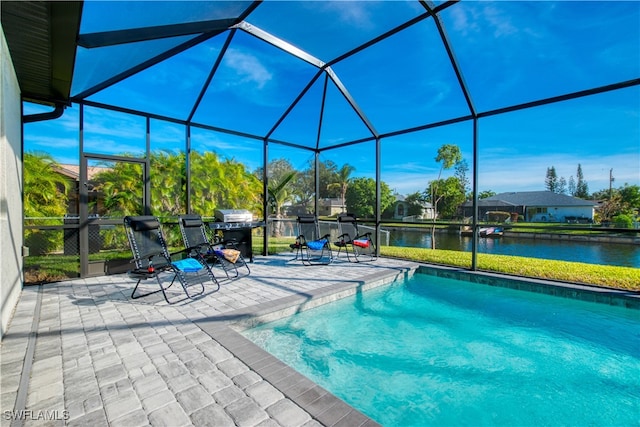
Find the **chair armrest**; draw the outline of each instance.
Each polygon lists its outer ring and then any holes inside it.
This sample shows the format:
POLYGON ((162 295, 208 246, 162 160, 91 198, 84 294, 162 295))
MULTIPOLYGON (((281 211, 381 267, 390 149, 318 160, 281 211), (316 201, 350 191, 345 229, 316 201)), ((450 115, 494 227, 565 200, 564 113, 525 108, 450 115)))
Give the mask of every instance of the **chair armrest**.
POLYGON ((162 252, 156 252, 158 253, 153 253, 153 254, 142 257, 134 258, 129 261, 129 263, 134 263, 138 261, 142 261, 145 260, 150 261, 152 258, 157 256, 161 256, 166 259, 166 257, 164 253, 162 252))
POLYGON ((172 257, 175 255, 178 255, 184 253, 189 253, 195 251, 199 251, 203 247, 207 247, 210 245, 206 243, 204 243, 193 246, 187 247, 181 250, 174 252, 170 253, 169 256, 172 257))

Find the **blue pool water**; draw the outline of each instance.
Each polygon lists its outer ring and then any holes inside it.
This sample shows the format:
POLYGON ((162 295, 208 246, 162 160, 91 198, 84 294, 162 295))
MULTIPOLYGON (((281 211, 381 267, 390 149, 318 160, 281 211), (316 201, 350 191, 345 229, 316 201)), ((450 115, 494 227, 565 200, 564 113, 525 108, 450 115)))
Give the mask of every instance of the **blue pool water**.
POLYGON ((640 311, 442 278, 424 274, 417 274, 409 280, 366 292, 245 331, 245 336, 384 426, 640 426, 640 311))

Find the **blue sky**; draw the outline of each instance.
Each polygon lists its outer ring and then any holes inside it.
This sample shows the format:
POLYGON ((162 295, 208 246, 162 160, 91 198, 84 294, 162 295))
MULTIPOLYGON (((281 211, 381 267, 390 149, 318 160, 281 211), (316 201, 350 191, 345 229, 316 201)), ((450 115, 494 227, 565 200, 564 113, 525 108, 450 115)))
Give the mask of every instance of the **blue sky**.
MULTIPOLYGON (((508 106, 640 78, 640 2, 467 2, 458 3, 443 12, 441 19, 475 109, 480 113, 508 106)), ((479 119, 479 190, 506 191, 543 190, 546 171, 551 166, 568 181, 580 164, 591 192, 609 187, 609 172, 613 168, 614 188, 625 183, 640 185, 640 87, 636 87, 479 119)), ((467 115, 470 111, 433 20, 428 18, 330 67, 336 80, 328 79, 320 148, 372 135, 338 88, 343 85, 377 133, 384 134, 467 115)), ((266 135, 318 70, 315 66, 288 54, 245 31, 238 30, 194 117, 194 121, 261 136, 266 135)), ((363 43, 424 12, 418 2, 389 1, 289 2, 269 1, 258 7, 245 21, 323 62, 329 62, 363 43)), ((90 100, 186 119, 225 41, 226 32, 90 96, 90 100)), ((440 173, 434 160, 439 145, 458 144, 468 165, 472 167, 471 121, 382 139, 382 179, 402 195, 421 190, 440 173)), ((182 20, 226 18, 229 2, 92 2, 86 2, 81 33, 122 29, 130 25, 171 24, 182 20)), ((189 38, 183 37, 78 51, 74 95, 189 38)), ((118 154, 144 150, 144 119, 89 108, 85 110, 85 151, 118 154)), ((56 121, 25 125, 25 151, 50 151, 62 163, 78 163, 78 109, 75 105, 56 121)), ((305 146, 315 146, 325 77, 317 79, 271 137, 305 146)), ((261 142, 226 134, 197 131, 191 138, 195 148, 212 150, 245 163, 251 170, 261 165, 261 142)), ((323 151, 320 159, 355 165, 355 176, 375 177, 373 142, 363 145, 323 151)), ((151 125, 152 148, 177 149, 185 144, 183 127, 154 120, 151 125)), ((270 158, 288 157, 294 166, 304 168, 312 152, 270 144, 270 158)), ((25 114, 38 108, 27 105, 25 114)))

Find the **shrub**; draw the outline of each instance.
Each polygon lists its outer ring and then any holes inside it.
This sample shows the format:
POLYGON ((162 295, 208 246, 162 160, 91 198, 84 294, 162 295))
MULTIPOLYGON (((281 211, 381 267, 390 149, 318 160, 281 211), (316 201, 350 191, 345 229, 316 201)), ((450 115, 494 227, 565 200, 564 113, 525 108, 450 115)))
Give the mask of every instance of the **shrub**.
POLYGON ((613 217, 612 221, 615 227, 620 228, 633 228, 633 217, 630 215, 624 214, 620 214, 613 217))

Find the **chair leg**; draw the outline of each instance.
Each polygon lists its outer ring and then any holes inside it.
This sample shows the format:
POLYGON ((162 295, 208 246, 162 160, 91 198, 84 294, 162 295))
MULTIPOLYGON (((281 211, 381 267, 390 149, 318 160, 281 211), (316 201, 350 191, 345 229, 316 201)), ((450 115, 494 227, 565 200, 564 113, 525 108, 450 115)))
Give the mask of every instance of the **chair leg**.
POLYGON ((156 273, 155 277, 159 285, 160 289, 143 294, 135 295, 137 289, 139 285, 143 279, 138 279, 137 283, 132 292, 131 297, 132 299, 136 299, 151 295, 162 291, 163 296, 167 303, 171 304, 166 293, 166 289, 169 289, 173 284, 175 280, 175 274, 173 279, 169 285, 165 288, 162 284, 160 280, 158 275, 156 273))
POLYGON ((306 258, 303 256, 302 261, 304 265, 327 265, 334 261, 333 255, 330 247, 327 243, 321 250, 317 250, 312 254, 310 249, 307 247, 306 258), (320 252, 319 254, 316 252, 320 252))

